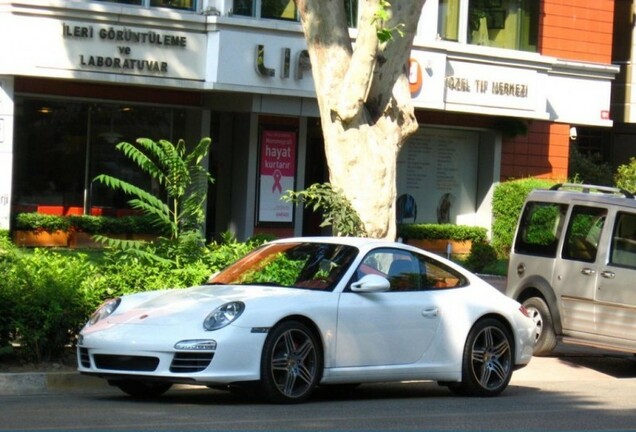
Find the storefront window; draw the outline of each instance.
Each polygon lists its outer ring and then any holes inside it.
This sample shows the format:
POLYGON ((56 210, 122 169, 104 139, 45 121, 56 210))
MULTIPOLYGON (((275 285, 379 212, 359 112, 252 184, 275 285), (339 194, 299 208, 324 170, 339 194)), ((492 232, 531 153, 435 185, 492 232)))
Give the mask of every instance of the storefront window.
POLYGON ((468 17, 468 30, 467 39, 469 44, 480 45, 528 51, 537 51, 538 8, 539 2, 532 0, 469 0, 468 17))
POLYGON ((458 41, 462 43, 526 51, 537 51, 539 17, 539 2, 535 0, 438 0, 438 34, 440 39, 458 41))
POLYGON ((99 174, 109 174, 130 182, 146 189, 152 189, 151 181, 121 152, 115 149, 115 145, 122 141, 134 142, 139 137, 170 140, 184 136, 186 110, 111 104, 92 104, 80 102, 56 101, 32 98, 17 98, 18 107, 15 124, 14 184, 13 203, 16 211, 37 211, 42 206, 56 207, 67 213, 99 208, 106 214, 115 214, 119 211, 128 209, 128 197, 91 181, 99 174))

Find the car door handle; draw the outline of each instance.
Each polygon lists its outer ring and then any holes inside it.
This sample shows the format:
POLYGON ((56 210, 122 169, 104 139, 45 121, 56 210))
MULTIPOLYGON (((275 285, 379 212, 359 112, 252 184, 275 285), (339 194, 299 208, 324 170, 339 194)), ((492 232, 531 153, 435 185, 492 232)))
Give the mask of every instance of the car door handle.
POLYGON ((581 271, 582 274, 587 276, 594 275, 596 271, 590 268, 583 268, 581 271))
POLYGON ((603 271, 602 273, 601 271, 601 276, 607 279, 614 279, 615 277, 615 273, 611 271, 603 271))
POLYGON ((439 312, 438 308, 434 307, 433 308, 429 308, 422 310, 422 316, 426 318, 433 318, 437 317, 439 312))

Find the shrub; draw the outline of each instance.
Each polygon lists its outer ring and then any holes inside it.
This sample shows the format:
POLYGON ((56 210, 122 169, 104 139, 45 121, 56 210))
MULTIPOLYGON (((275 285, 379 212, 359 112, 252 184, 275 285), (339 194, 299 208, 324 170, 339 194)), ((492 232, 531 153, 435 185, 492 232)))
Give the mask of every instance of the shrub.
POLYGON ((177 268, 168 263, 153 262, 151 266, 143 258, 132 255, 126 255, 126 251, 116 251, 107 253, 99 273, 90 284, 90 290, 94 296, 94 306, 107 299, 123 295, 139 292, 176 288, 181 288, 201 284, 209 277, 211 272, 203 262, 193 263, 177 268))
POLYGON ((628 164, 620 165, 617 169, 614 179, 617 187, 632 193, 636 193, 636 158, 632 157, 628 164))
POLYGON ((17 230, 29 230, 53 232, 60 230, 63 231, 67 231, 70 227, 69 218, 62 216, 43 214, 34 212, 32 213, 20 213, 16 215, 15 225, 17 230))
POLYGON ((104 226, 107 218, 102 216, 82 215, 72 215, 67 217, 71 228, 77 231, 91 234, 102 233, 104 232, 104 226))
POLYGON ((473 272, 483 272, 485 268, 494 264, 497 260, 497 253, 494 247, 485 242, 479 241, 472 244, 470 252, 463 264, 465 267, 473 272))
POLYGON ((485 241, 487 237, 487 232, 486 228, 473 226, 446 224, 404 224, 398 226, 397 232, 399 237, 401 237, 405 240, 410 239, 448 239, 456 241, 485 241))
POLYGON ((14 338, 20 345, 20 353, 23 358, 36 361, 53 360, 61 358, 67 345, 73 343, 75 336, 94 306, 85 296, 81 288, 84 281, 89 280, 95 272, 93 265, 89 263, 85 255, 64 256, 44 249, 35 249, 33 253, 20 256, 14 264, 7 267, 1 283, 4 290, 13 296, 13 301, 10 325, 14 338))
POLYGON ((18 252, 16 247, 10 242, 9 238, 4 235, 0 237, 0 274, 3 276, 0 279, 0 355, 11 351, 10 343, 12 339, 16 297, 14 290, 15 284, 11 283, 12 271, 15 267, 18 260, 18 252))
POLYGON ((568 172, 569 178, 578 183, 582 183, 609 186, 613 185, 612 167, 601 159, 603 158, 598 154, 587 156, 579 152, 576 146, 571 146, 570 152, 568 172))
POLYGON ((501 183, 495 187, 493 197, 493 212, 492 239, 491 244, 494 248, 500 257, 507 257, 509 254, 518 219, 525 200, 528 194, 534 189, 547 189, 557 182, 554 181, 532 178, 516 180, 501 183))
POLYGON ((204 260, 211 274, 221 270, 272 238, 264 236, 256 236, 243 243, 237 241, 231 233, 223 233, 221 242, 214 242, 208 245, 208 252, 204 260))
POLYGON ((74 343, 76 335, 91 314, 102 301, 116 296, 143 291, 186 287, 200 284, 206 281, 212 273, 227 266, 267 240, 263 235, 244 243, 238 242, 232 235, 224 234, 222 242, 193 248, 189 262, 177 267, 174 261, 156 262, 119 250, 100 251, 98 258, 73 251, 56 252, 45 249, 34 249, 30 252, 24 253, 14 246, 8 238, 0 236, 0 305, 0 356, 12 351, 11 342, 16 342, 21 346, 16 354, 24 360, 37 362, 61 359, 68 345, 74 343))

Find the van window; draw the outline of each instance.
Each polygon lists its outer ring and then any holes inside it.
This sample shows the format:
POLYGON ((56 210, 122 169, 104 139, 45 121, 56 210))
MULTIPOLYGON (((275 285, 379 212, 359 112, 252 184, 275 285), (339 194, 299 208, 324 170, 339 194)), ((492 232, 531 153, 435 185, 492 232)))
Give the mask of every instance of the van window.
POLYGON ((580 206, 573 206, 572 213, 568 226, 564 243, 562 255, 564 259, 588 262, 594 262, 596 259, 599 242, 602 231, 607 214, 607 209, 594 207, 580 206))
POLYGON ((557 247, 566 213, 568 208, 567 204, 562 204, 547 202, 528 202, 525 207, 521 218, 514 248, 515 253, 543 256, 552 258, 556 258, 557 247))
POLYGON ((612 241, 612 245, 610 255, 610 264, 623 267, 636 268, 636 214, 621 212, 617 212, 616 221, 613 232, 612 241))

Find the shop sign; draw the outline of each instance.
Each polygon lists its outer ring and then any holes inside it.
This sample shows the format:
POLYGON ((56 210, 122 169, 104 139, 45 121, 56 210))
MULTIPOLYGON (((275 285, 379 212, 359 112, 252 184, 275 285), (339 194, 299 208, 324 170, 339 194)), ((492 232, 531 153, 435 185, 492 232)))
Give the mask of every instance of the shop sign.
POLYGON ((76 57, 76 65, 83 69, 87 69, 118 73, 162 76, 177 75, 176 67, 166 59, 177 60, 179 59, 168 52, 178 53, 192 50, 190 37, 179 33, 114 26, 88 25, 62 22, 61 35, 68 44, 85 43, 86 51, 70 50, 76 57), (116 49, 111 50, 114 44, 116 49))
POLYGON ((296 158, 297 132, 293 130, 283 130, 263 129, 261 132, 259 181, 260 179, 258 217, 258 223, 291 223, 293 219, 293 204, 281 200, 281 196, 288 190, 293 190, 296 171, 296 158))
MULTIPOLYGON (((260 76, 268 78, 276 76, 276 69, 272 67, 268 67, 265 63, 265 45, 260 44, 256 46, 255 65, 256 71, 260 76)), ((298 80, 302 79, 305 72, 311 70, 311 65, 308 50, 300 50, 296 55, 294 62, 294 78, 298 80)), ((280 77, 286 79, 290 77, 291 63, 291 48, 283 48, 281 51, 281 68, 279 74, 280 77)))
POLYGON ((445 102, 448 103, 528 110, 534 110, 536 106, 536 72, 531 70, 505 67, 473 64, 465 62, 449 61, 445 79, 445 102))

